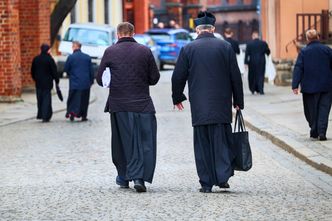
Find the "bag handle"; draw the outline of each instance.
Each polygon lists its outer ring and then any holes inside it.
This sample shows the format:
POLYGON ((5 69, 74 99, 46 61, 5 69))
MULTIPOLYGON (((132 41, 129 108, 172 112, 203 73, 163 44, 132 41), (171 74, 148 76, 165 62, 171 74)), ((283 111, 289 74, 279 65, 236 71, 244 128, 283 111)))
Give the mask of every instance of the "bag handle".
POLYGON ((236 112, 235 121, 234 128, 234 132, 236 132, 236 127, 238 131, 238 132, 242 132, 246 131, 246 127, 245 126, 244 121, 241 110, 237 110, 236 112))

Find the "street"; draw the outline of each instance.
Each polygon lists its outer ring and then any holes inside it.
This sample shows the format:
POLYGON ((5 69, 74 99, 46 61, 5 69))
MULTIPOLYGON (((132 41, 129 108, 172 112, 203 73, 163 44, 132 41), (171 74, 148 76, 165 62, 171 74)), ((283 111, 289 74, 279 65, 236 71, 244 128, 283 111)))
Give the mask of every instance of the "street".
POLYGON ((172 109, 170 77, 173 71, 161 71, 161 78, 157 86, 151 88, 151 93, 157 112, 158 131, 157 148, 157 165, 153 183, 147 185, 147 193, 136 193, 131 184, 131 189, 120 189, 115 183, 116 171, 111 159, 110 150, 110 115, 103 112, 108 90, 94 85, 92 89, 97 98, 89 107, 88 122, 71 122, 64 117, 64 112, 55 113, 50 123, 43 124, 34 119, 0 127, 0 220, 148 220, 321 220, 332 220, 332 177, 309 166, 273 144, 269 140, 249 130, 254 166, 249 172, 237 172, 229 181, 231 188, 225 191, 215 187, 210 195, 198 192, 200 186, 195 168, 189 102, 184 102, 185 110, 181 112, 172 109))

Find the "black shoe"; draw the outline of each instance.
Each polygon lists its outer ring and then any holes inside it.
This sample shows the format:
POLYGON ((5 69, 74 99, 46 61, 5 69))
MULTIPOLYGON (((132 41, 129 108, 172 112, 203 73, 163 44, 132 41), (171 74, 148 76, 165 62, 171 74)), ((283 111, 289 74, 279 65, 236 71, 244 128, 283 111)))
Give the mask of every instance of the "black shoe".
POLYGON ((202 186, 199 190, 199 192, 206 193, 211 193, 212 191, 212 187, 208 187, 202 186))
POLYGON ((69 117, 71 122, 75 121, 74 120, 74 115, 70 115, 70 117, 69 117))
POLYGON ((129 188, 129 181, 124 180, 122 177, 118 176, 116 178, 116 184, 120 186, 120 188, 129 188))
POLYGON ((225 189, 230 188, 230 184, 229 186, 228 182, 224 182, 224 183, 219 184, 219 187, 225 189))
POLYGON ((134 188, 135 188, 137 192, 146 192, 146 188, 144 184, 144 181, 141 179, 136 179, 138 180, 134 180, 134 188))
POLYGON ((82 122, 87 121, 89 120, 85 117, 81 119, 82 122))
POLYGON ((49 122, 51 120, 49 119, 43 119, 42 122, 45 123, 49 122))
POLYGON ((319 135, 318 137, 320 141, 326 141, 327 139, 325 135, 319 135))

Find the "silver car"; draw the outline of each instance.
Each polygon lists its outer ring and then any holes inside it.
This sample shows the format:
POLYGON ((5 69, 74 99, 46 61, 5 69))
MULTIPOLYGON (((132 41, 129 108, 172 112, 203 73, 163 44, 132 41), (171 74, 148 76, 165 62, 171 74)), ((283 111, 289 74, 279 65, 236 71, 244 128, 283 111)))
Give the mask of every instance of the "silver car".
POLYGON ((114 28, 108 25, 99 25, 91 23, 85 24, 71 24, 68 29, 64 37, 61 41, 59 47, 59 52, 61 52, 61 56, 55 57, 57 65, 59 75, 62 76, 63 72, 64 64, 68 56, 68 55, 72 54, 72 41, 79 41, 82 45, 81 51, 89 55, 92 59, 94 70, 97 70, 105 50, 111 45, 115 43, 117 39, 116 37, 114 28))

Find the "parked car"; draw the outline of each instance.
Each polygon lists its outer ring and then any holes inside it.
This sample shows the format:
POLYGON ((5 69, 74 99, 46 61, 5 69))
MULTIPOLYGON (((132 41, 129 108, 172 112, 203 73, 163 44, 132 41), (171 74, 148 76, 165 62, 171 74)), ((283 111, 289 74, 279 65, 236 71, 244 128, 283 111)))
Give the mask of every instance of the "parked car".
POLYGON ((160 61, 159 57, 160 55, 160 51, 159 47, 155 42, 149 35, 145 34, 136 34, 135 33, 134 38, 137 42, 150 48, 150 50, 151 50, 158 68, 160 68, 160 61))
POLYGON ((97 70, 105 50, 108 47, 116 42, 116 37, 114 28, 108 25, 99 25, 91 23, 85 24, 71 24, 66 32, 64 37, 61 41, 59 47, 59 52, 61 52, 61 56, 54 57, 57 64, 58 72, 59 76, 63 76, 64 65, 68 55, 72 54, 72 41, 79 41, 82 45, 81 51, 91 56, 94 70, 95 71, 97 70))
POLYGON ((160 46, 160 70, 162 70, 165 63, 166 64, 176 64, 177 59, 179 55, 180 50, 182 47, 190 42, 190 36, 188 31, 184 29, 150 29, 150 30, 145 33, 149 35, 150 35, 153 40, 160 46))
MULTIPOLYGON (((196 36, 198 36, 196 32, 192 32, 191 34, 190 32, 190 35, 193 41, 194 40, 198 37, 196 36)), ((220 39, 223 40, 224 40, 224 37, 220 34, 215 32, 214 35, 215 37, 220 39)))

